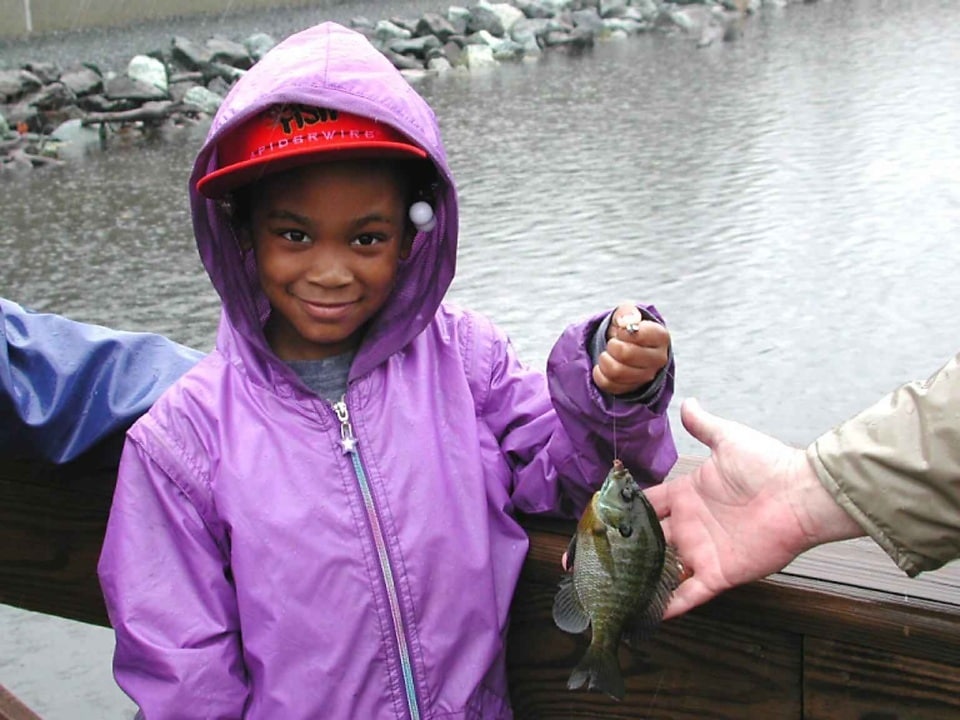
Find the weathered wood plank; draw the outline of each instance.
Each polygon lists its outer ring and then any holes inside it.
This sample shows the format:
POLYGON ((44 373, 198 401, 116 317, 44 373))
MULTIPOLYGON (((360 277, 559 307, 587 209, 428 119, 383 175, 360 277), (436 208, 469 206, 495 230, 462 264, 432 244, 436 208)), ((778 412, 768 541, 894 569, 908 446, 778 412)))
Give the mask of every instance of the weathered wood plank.
POLYGON ((785 568, 782 573, 798 577, 814 578, 856 588, 877 590, 916 600, 928 600, 951 604, 960 604, 960 563, 952 563, 937 571, 924 573, 914 579, 899 570, 887 554, 869 538, 859 538, 841 543, 832 543, 810 550, 785 568))
POLYGON ((119 436, 106 442, 75 462, 61 466, 8 459, 0 459, 0 603, 101 625, 108 623, 96 573, 96 566, 113 492, 120 442, 119 436))
POLYGON ((42 719, 25 705, 15 696, 2 685, 0 685, 0 720, 40 720, 42 719))
POLYGON ((879 651, 859 645, 828 639, 810 638, 805 642, 804 665, 804 717, 810 720, 860 720, 864 718, 916 720, 954 720, 960 716, 960 667, 879 651))

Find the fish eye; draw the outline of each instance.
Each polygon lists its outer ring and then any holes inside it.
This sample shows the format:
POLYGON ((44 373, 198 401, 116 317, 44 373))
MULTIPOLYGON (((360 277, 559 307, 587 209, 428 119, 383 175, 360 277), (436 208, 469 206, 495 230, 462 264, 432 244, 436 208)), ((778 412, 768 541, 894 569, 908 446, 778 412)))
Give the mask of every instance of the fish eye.
POLYGON ((633 527, 628 524, 624 523, 617 527, 622 537, 629 538, 633 533, 633 527))
POLYGON ((622 499, 628 503, 632 503, 637 496, 637 494, 634 488, 628 486, 624 486, 621 490, 620 494, 622 499))

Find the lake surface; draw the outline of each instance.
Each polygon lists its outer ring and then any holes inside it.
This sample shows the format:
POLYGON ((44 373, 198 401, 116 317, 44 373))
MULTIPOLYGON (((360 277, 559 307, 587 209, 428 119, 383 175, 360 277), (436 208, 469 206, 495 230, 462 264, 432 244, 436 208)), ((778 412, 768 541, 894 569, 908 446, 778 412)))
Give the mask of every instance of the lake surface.
MULTIPOLYGON (((801 445, 903 382, 929 375, 960 347, 960 257, 956 245, 960 216, 960 4, 948 0, 835 0, 768 10, 748 21, 740 42, 699 49, 689 40, 650 35, 602 44, 581 57, 562 53, 480 74, 433 77, 415 83, 437 111, 462 196, 460 268, 450 298, 488 313, 506 328, 528 363, 542 367, 552 342, 567 323, 624 299, 656 303, 671 328, 677 362, 675 432, 682 453, 704 452, 678 424, 679 400, 695 395, 709 408, 801 445)), ((23 304, 121 328, 158 331, 201 349, 211 347, 219 305, 193 249, 185 185, 202 132, 195 130, 165 143, 92 155, 65 168, 0 179, 0 293, 23 304)), ((111 632, 0 607, 0 680, 48 719, 129 718, 134 708, 111 683, 111 632)), ((278 37, 317 20, 413 14, 447 7, 433 2, 343 3, 323 12, 291 11, 218 18, 206 24, 168 24, 0 47, 0 62, 36 59, 31 47, 68 61, 93 58, 119 70, 138 51, 164 45, 174 33, 199 39, 216 31, 237 38, 262 29, 278 37)))

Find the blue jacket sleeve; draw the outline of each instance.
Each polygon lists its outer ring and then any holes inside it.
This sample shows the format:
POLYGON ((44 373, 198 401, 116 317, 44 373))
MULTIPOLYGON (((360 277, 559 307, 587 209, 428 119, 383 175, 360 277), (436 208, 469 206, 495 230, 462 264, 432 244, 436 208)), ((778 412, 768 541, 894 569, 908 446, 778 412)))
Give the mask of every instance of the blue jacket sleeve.
POLYGON ((127 427, 146 411, 164 390, 198 361, 202 354, 157 334, 126 332, 74 321, 58 315, 33 312, 11 301, 0 298, 0 419, 0 453, 61 463, 72 460, 104 438, 127 427))

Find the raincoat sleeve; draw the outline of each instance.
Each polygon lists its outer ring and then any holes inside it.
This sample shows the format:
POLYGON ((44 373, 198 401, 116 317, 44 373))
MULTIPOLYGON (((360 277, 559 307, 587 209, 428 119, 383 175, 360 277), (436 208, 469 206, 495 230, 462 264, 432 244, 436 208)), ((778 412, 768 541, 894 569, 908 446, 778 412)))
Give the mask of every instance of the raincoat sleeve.
POLYGON ((513 468, 512 501, 520 512, 577 515, 608 472, 614 457, 613 436, 616 428, 618 453, 640 482, 648 485, 662 480, 677 459, 666 411, 673 388, 672 363, 657 394, 649 403, 617 401, 601 392, 593 383, 590 342, 604 317, 600 316, 568 329, 558 341, 549 358, 547 376, 522 365, 506 337, 495 328, 491 328, 489 386, 478 404, 483 419, 499 438, 500 449, 513 468))
POLYGON ((125 429, 148 408, 165 389, 200 358, 201 354, 157 334, 125 332, 74 321, 58 315, 32 312, 11 301, 0 298, 0 422, 0 453, 61 463, 72 460, 109 435, 125 429))
POLYGON ((241 653, 239 614, 229 567, 226 534, 211 521, 212 501, 189 476, 168 437, 158 446, 159 431, 151 436, 143 430, 151 418, 147 415, 132 428, 122 454, 117 485, 98 568, 109 617, 116 634, 114 673, 118 684, 134 700, 146 720, 180 720, 242 717, 249 693, 241 653))
MULTIPOLYGON (((558 340, 548 358, 547 373, 553 405, 574 449, 570 461, 574 466, 573 474, 593 480, 595 486, 601 482, 609 470, 613 457, 619 457, 643 487, 661 482, 675 463, 677 454, 670 427, 667 411, 674 389, 675 366, 672 351, 666 367, 639 397, 616 397, 601 391, 592 380, 593 357, 590 348, 606 316, 596 316, 584 322, 568 327, 558 340)), ((639 306, 639 310, 647 317, 663 324, 663 318, 653 306, 639 306)))
POLYGON ((837 501, 909 576, 920 572, 935 569, 960 556, 960 421, 960 355, 954 357, 926 381, 903 385, 871 407, 818 438, 805 451, 820 480, 837 501))

